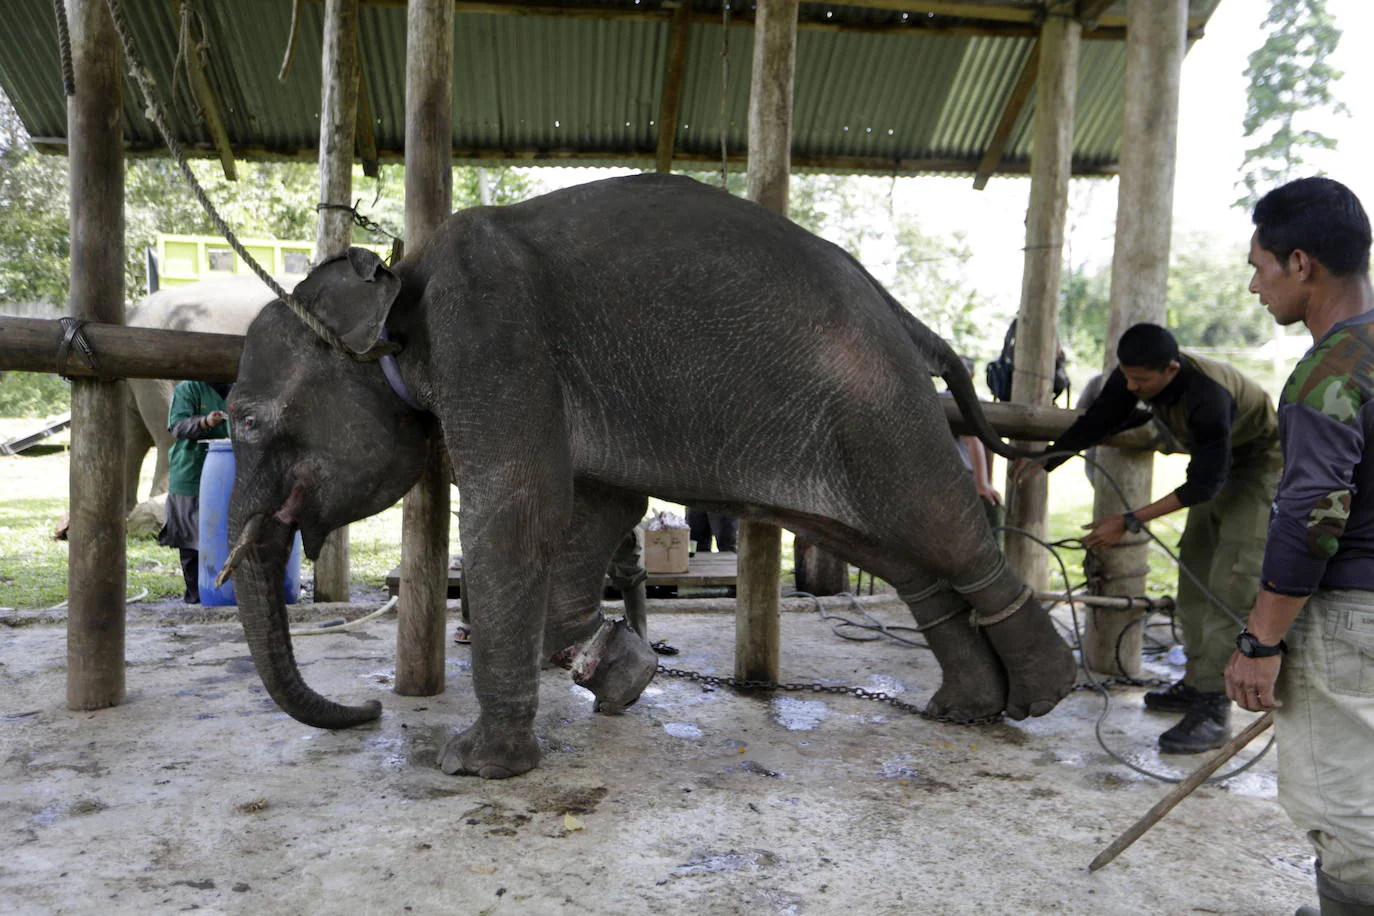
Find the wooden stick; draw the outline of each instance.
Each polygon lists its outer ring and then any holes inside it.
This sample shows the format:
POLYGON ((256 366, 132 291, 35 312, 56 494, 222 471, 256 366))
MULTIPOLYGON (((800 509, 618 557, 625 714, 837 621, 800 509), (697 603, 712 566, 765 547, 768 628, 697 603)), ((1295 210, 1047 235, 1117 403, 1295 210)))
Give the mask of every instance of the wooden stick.
POLYGON ((1089 867, 1090 872, 1096 871, 1112 861, 1166 815, 1174 807, 1197 788, 1223 764, 1270 726, 1273 722, 1273 712, 1266 712, 1254 721, 1225 745, 1210 759, 1179 784, 1164 798, 1093 860, 1089 867))

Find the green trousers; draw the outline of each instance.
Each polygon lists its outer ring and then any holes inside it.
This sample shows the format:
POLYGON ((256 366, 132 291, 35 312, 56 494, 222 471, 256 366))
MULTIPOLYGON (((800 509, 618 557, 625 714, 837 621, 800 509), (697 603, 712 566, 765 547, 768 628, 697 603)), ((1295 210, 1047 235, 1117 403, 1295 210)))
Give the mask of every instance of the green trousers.
MULTIPOLYGON (((1179 544, 1180 561, 1242 621, 1246 619, 1257 595, 1271 503, 1279 480, 1280 469, 1233 469, 1217 498, 1189 508, 1185 529, 1179 544)), ((1188 660, 1184 683, 1204 693, 1225 691, 1223 671, 1235 648, 1235 638, 1241 626, 1208 598, 1193 579, 1180 569, 1177 593, 1178 615, 1188 660)))

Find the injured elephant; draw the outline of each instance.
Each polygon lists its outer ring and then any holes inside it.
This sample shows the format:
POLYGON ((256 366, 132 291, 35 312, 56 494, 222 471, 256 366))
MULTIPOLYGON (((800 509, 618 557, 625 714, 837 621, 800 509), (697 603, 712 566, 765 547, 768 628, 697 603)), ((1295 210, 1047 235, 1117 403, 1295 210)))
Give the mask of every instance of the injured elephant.
POLYGON ((443 748, 439 765, 448 773, 514 777, 539 763, 534 729, 540 661, 574 646, 573 672, 611 709, 629 705, 655 674, 656 656, 630 629, 602 627, 601 595, 609 558, 645 512, 648 494, 785 527, 892 583, 923 625, 944 677, 929 711, 956 720, 1046 714, 1072 688, 1074 659, 1049 618, 997 549, 931 381, 940 374, 983 437, 1005 453, 978 406, 970 378, 950 347, 903 308, 846 252, 761 207, 681 176, 641 175, 585 184, 508 207, 461 210, 393 270, 359 248, 325 262, 297 287, 296 297, 324 329, 311 330, 284 302, 272 303, 252 324, 229 405, 237 467, 230 522, 241 616, 253 657, 269 694, 292 717, 319 728, 344 728, 377 718, 381 705, 341 706, 305 685, 293 656, 279 583, 294 529, 313 558, 329 532, 393 505, 419 478, 430 429, 441 430, 462 497, 459 516, 465 587, 469 592, 478 719, 443 748))

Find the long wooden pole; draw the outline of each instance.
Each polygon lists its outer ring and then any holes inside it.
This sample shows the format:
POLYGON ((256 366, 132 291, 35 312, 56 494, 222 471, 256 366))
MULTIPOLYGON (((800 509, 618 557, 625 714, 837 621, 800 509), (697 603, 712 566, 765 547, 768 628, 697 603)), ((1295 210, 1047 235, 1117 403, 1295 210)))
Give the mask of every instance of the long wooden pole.
MULTIPOLYGON (((410 251, 418 250, 429 236, 450 214, 452 203, 452 85, 455 12, 451 0, 412 0, 407 9, 406 123, 406 244, 410 251)), ((421 479, 405 498, 403 513, 403 543, 397 647, 396 693, 409 696, 431 696, 444 691, 444 635, 449 557, 450 503, 450 472, 442 438, 436 435, 429 442, 429 457, 421 479)))
MULTIPOLYGON (((326 0, 323 34, 319 163, 321 204, 351 205, 352 178, 358 103, 358 0, 326 0)), ((349 600, 350 559, 349 530, 345 525, 328 536, 314 565, 314 598, 316 602, 349 600)), ((325 208, 318 211, 317 236, 314 255, 316 263, 348 248, 352 237, 352 214, 344 210, 325 208)))
POLYGON ((1194 791, 1222 765, 1269 727, 1273 721, 1273 712, 1266 712, 1217 751, 1215 755, 1191 774, 1153 807, 1140 819, 1114 841, 1089 864, 1089 872, 1095 871, 1108 864, 1158 822, 1173 808, 1194 791))
MULTIPOLYGON (((1080 23, 1069 15, 1073 3, 1053 2, 1041 30, 1036 87, 1030 199, 1027 212, 1022 293, 1017 323, 1012 401, 1042 406, 1050 404, 1057 345, 1057 319, 1077 92, 1080 23)), ((1046 475, 1028 475, 1017 483, 1008 473, 1006 488, 1009 506, 1007 524, 1046 539, 1048 496, 1046 475)), ((1048 559, 1040 546, 1029 538, 1008 536, 1006 543, 1007 560, 1028 584, 1043 590, 1047 579, 1048 559)))
MULTIPOLYGON (((1129 22, 1120 181, 1111 289, 1111 303, 1104 371, 1114 369, 1116 344, 1123 331, 1139 321, 1165 324, 1181 68, 1186 46, 1187 0, 1131 0, 1128 9, 1129 22)), ((1142 627, 1132 627, 1132 615, 1108 611, 1089 612, 1083 638, 1084 661, 1094 670, 1135 677, 1141 672, 1142 627)), ((1129 506, 1124 506, 1104 474, 1098 477, 1093 517, 1098 518, 1151 503, 1153 455, 1132 454, 1105 447, 1096 458, 1124 492, 1129 506)), ((1143 594, 1150 542, 1143 536, 1129 536, 1112 549, 1101 552, 1103 595, 1143 594)))
MULTIPOLYGON (((748 198, 778 213, 787 215, 797 18, 799 7, 797 0, 759 0, 756 11, 756 25, 749 112, 748 198)), ((779 674, 781 545, 779 528, 750 520, 740 520, 737 590, 735 674, 739 678, 776 680, 779 674)))
MULTIPOLYGON (((123 456, 123 387, 113 380, 73 379, 68 583, 67 706, 74 710, 92 710, 118 705, 124 697, 126 562, 123 456)), ((104 0, 67 0, 76 93, 68 102, 71 265, 70 312, 75 319, 123 324, 124 196, 122 138, 122 74, 120 45, 104 0)))

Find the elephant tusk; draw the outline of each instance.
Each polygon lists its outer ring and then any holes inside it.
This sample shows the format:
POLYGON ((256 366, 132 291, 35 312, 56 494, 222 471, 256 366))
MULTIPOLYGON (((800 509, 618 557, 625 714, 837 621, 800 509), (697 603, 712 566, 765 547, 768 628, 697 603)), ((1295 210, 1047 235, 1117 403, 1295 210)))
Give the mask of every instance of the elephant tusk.
POLYGON ((238 541, 230 552, 222 568, 216 578, 215 583, 216 588, 222 587, 230 578, 234 570, 241 561, 246 553, 257 539, 264 518, 263 514, 252 516, 244 526, 238 541))

